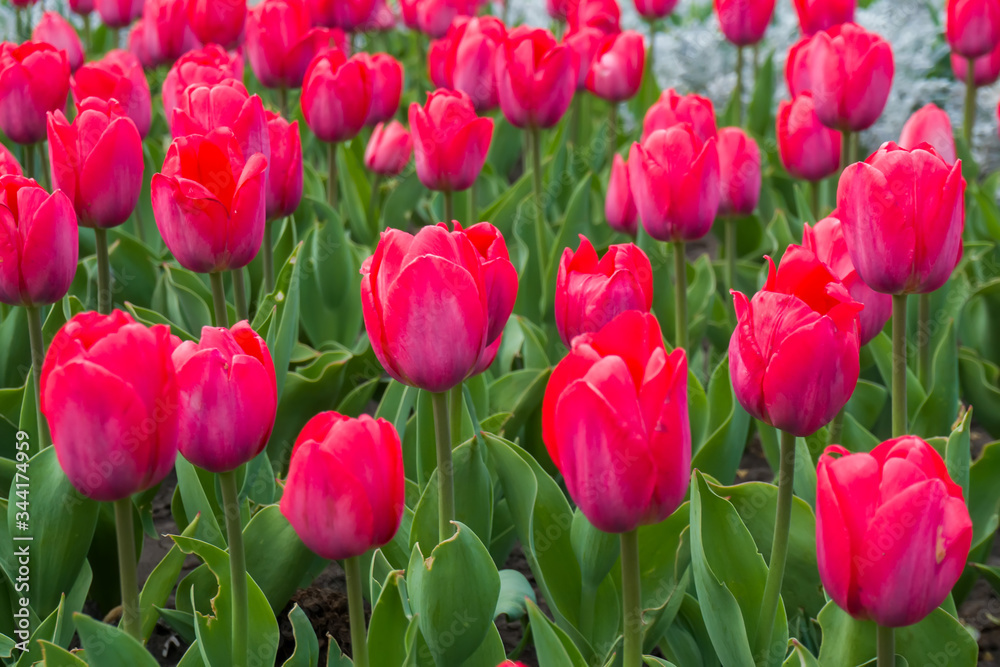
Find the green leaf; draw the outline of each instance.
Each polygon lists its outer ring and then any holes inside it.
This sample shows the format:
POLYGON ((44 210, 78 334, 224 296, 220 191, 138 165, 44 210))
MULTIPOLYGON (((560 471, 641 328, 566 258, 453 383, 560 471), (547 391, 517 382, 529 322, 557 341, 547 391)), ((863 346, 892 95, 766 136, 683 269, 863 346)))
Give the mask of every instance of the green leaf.
POLYGON ((318 667, 320 651, 317 637, 307 616, 297 603, 289 614, 289 619, 292 625, 295 647, 291 656, 283 663, 284 667, 318 667))
POLYGON ((225 540, 222 533, 217 515, 221 514, 218 504, 209 498, 208 491, 212 492, 213 499, 215 491, 212 481, 215 477, 205 472, 206 480, 202 479, 198 469, 185 459, 182 455, 178 455, 175 464, 175 468, 178 480, 176 492, 182 501, 185 515, 191 522, 197 514, 201 516, 201 538, 218 547, 225 546, 225 540), (206 490, 206 481, 209 486, 206 490))
POLYGON ((790 654, 783 664, 783 667, 820 667, 817 660, 796 638, 791 638, 789 641, 790 654))
POLYGON ((774 51, 768 54, 763 64, 756 70, 753 96, 748 109, 747 127, 751 134, 762 140, 774 127, 772 116, 773 103, 776 84, 774 69, 774 51))
POLYGON ((344 655, 336 641, 331 635, 327 634, 328 644, 327 667, 352 667, 353 663, 351 659, 344 655))
POLYGON ((729 375, 728 357, 724 357, 716 367, 710 380, 707 393, 709 411, 707 432, 710 434, 704 443, 694 451, 692 466, 727 484, 734 480, 745 446, 750 420, 749 415, 735 399, 729 375))
POLYGON ((646 655, 642 657, 644 662, 648 667, 677 667, 672 663, 657 657, 646 655))
POLYGON ((303 573, 311 571, 324 560, 315 554, 304 545, 277 505, 269 505, 256 513, 243 530, 248 575, 256 582, 275 614, 279 613, 299 588, 304 586, 303 573))
POLYGON ((933 383, 925 399, 911 418, 910 432, 928 437, 950 432, 951 428, 957 417, 959 408, 959 386, 957 353, 958 347, 954 320, 949 320, 944 333, 940 338, 933 357, 933 383))
POLYGON ((392 571, 386 579, 380 595, 372 610, 368 633, 369 660, 371 665, 403 665, 406 657, 405 634, 410 622, 407 612, 405 586, 401 571, 392 571))
MULTIPOLYGON (((151 635, 159 618, 157 608, 165 606, 168 599, 176 584, 184 563, 186 556, 175 543, 146 579, 140 595, 140 605, 142 636, 147 642, 151 635)), ((194 518, 185 529, 183 534, 188 537, 199 536, 200 515, 194 518)))
POLYGON ((969 499, 969 494, 971 459, 971 426, 972 408, 964 412, 958 425, 952 431, 948 438, 945 454, 948 471, 953 481, 963 488, 963 497, 969 499))
POLYGON ((505 569, 499 571, 500 581, 500 591, 494 618, 502 614, 506 615, 508 620, 517 620, 523 617, 527 612, 527 601, 537 603, 535 592, 525 576, 517 570, 505 569))
POLYGON ((140 643, 124 632, 113 626, 105 624, 84 614, 74 613, 73 619, 82 644, 87 654, 87 660, 92 667, 140 667, 144 666, 157 667, 157 662, 153 657, 140 643))
POLYGON ((414 170, 398 181, 386 199, 381 211, 381 228, 387 228, 406 229, 410 227, 408 221, 411 212, 415 210, 426 191, 414 170))
POLYGON ((571 530, 571 543, 581 570, 583 585, 596 589, 612 569, 619 558, 620 550, 620 540, 618 535, 602 531, 594 527, 578 508, 574 512, 571 530))
MULTIPOLYGON (((892 380, 892 345, 890 337, 883 332, 867 344, 867 348, 872 354, 879 372, 886 386, 891 386, 892 380)), ((912 369, 907 368, 907 401, 908 413, 911 419, 927 398, 927 394, 912 369)), ((932 432, 926 435, 934 435, 932 432)))
POLYGON ((512 416, 503 424, 502 435, 510 438, 515 438, 529 418, 541 405, 551 369, 538 370, 534 369, 525 369, 505 374, 491 384, 489 390, 491 413, 507 412, 512 416))
POLYGON ((531 625, 533 642, 539 662, 547 667, 586 667, 587 663, 571 639, 544 615, 533 602, 528 602, 527 609, 531 625))
POLYGON ((86 663, 76 655, 56 645, 40 639, 39 643, 41 646, 43 659, 45 667, 88 667, 86 663))
POLYGON ((970 468, 969 481, 969 494, 967 503, 973 524, 973 551, 992 538, 1000 522, 1000 484, 995 483, 1000 477, 1000 441, 986 445, 980 456, 970 468))
MULTIPOLYGON (((994 437, 1000 437, 1000 368, 982 358, 971 348, 961 347, 958 357, 963 398, 975 409, 977 421, 994 437)), ((2 404, 2 393, 0 393, 0 404, 2 404)))

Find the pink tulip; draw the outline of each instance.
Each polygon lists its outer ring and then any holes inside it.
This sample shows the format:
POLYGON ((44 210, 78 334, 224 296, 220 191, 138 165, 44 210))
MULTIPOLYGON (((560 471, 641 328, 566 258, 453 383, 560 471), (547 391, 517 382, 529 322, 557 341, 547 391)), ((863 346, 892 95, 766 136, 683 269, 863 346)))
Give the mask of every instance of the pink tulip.
POLYGON ((637 11, 645 20, 650 21, 665 18, 673 12, 679 0, 633 0, 637 11))
POLYGON ((380 122, 374 129, 367 145, 364 158, 365 166, 372 172, 385 176, 394 176, 400 174, 409 162, 413 151, 413 143, 411 135, 402 124, 397 121, 393 121, 387 125, 380 122))
POLYGON ((481 118, 477 116, 471 101, 465 93, 439 90, 429 94, 426 104, 422 107, 416 103, 411 104, 409 111, 409 123, 414 145, 416 170, 420 180, 428 189, 447 192, 463 191, 472 186, 484 165, 491 141, 494 124, 492 118, 481 118))
POLYGON ((913 149, 924 143, 930 144, 948 164, 954 164, 957 160, 957 155, 951 123, 948 114, 934 104, 928 104, 913 114, 904 125, 899 142, 899 147, 907 149, 913 149))
POLYGON ((95 7, 103 23, 110 28, 123 28, 128 26, 142 15, 145 0, 94 0, 95 7))
POLYGON ((451 44, 447 38, 432 40, 428 49, 428 76, 434 86, 438 88, 452 89, 451 73, 448 67, 448 61, 451 44))
MULTIPOLYGON (((546 8, 547 12, 551 18, 561 21, 566 21, 568 10, 571 0, 546 0, 546 8)), ((406 0, 401 0, 401 2, 406 2, 406 0)))
POLYGON ((309 9, 314 25, 339 28, 349 32, 357 30, 366 24, 377 6, 375 0, 309 0, 309 9))
POLYGON ((805 93, 797 97, 791 102, 783 100, 779 105, 776 124, 776 133, 779 156, 784 167, 795 178, 816 182, 833 175, 839 171, 841 163, 842 138, 841 133, 822 124, 815 112, 812 95, 805 93))
POLYGON ((341 51, 333 49, 316 56, 310 64, 304 79, 301 100, 302 112, 308 126, 320 140, 329 143, 341 142, 352 138, 358 134, 364 125, 370 110, 374 91, 372 74, 368 68, 366 56, 357 55, 349 59, 341 51))
POLYGON ((4 146, 0 143, 0 176, 9 175, 13 175, 20 176, 24 174, 20 164, 11 152, 4 146))
POLYGON ((500 20, 489 16, 466 19, 456 19, 444 42, 447 46, 444 56, 443 75, 448 83, 447 87, 464 92, 469 96, 478 112, 495 108, 499 103, 499 93, 497 84, 495 63, 498 51, 502 49, 507 35, 506 28, 500 20))
POLYGON ((300 133, 297 121, 290 123, 276 113, 266 111, 271 156, 268 165, 268 178, 266 192, 266 216, 269 221, 292 215, 297 209, 301 201, 303 190, 303 160, 300 133))
POLYGON ((225 46, 234 45, 242 34, 247 13, 247 0, 185 0, 187 20, 196 38, 204 44, 215 44, 225 46))
POLYGON ((725 216, 744 216, 752 214, 758 204, 761 187, 761 156, 757 143, 740 128, 730 127, 719 130, 717 137, 717 146, 719 155, 721 196, 719 214, 725 216))
POLYGON ((230 79, 217 84, 194 84, 189 86, 181 96, 170 120, 171 133, 174 138, 191 135, 206 135, 214 129, 225 127, 231 129, 238 143, 243 156, 250 156, 260 152, 269 163, 271 153, 267 120, 262 101, 258 95, 250 96, 241 82, 230 79))
POLYGON ((31 39, 35 42, 48 43, 65 52, 71 71, 75 72, 84 63, 84 52, 82 43, 74 28, 57 12, 47 11, 42 16, 32 33, 31 39))
POLYGON ((144 68, 155 68, 162 64, 158 59, 160 54, 150 52, 149 45, 150 37, 147 37, 147 32, 144 20, 140 18, 132 26, 128 34, 127 41, 127 50, 137 58, 144 68))
POLYGON ((613 102, 620 102, 634 97, 638 92, 642 82, 645 62, 645 49, 642 35, 633 31, 626 31, 605 38, 598 47, 587 78, 587 89, 598 97, 613 102))
MULTIPOLYGON (((171 63, 188 51, 200 46, 189 24, 185 4, 187 0, 144 0, 143 15, 144 30, 143 35, 145 40, 144 49, 149 60, 156 65, 171 63)), ((230 0, 215 0, 221 4, 230 0)))
POLYGON ((356 57, 361 61, 367 70, 371 81, 372 90, 370 107, 364 125, 371 126, 392 119, 398 111, 403 88, 403 81, 404 77, 402 65, 393 57, 384 53, 377 53, 370 55, 360 52, 356 57))
POLYGON ((216 44, 210 44, 202 48, 190 51, 182 56, 172 65, 165 78, 162 89, 163 104, 165 115, 168 121, 172 118, 174 109, 180 105, 180 100, 186 88, 193 84, 217 84, 229 79, 243 80, 244 68, 243 57, 237 52, 230 53, 216 44))
POLYGON ((93 11, 95 7, 95 0, 69 0, 69 9, 78 15, 85 16, 93 11))
POLYGON ((802 33, 807 37, 840 24, 853 22, 857 0, 793 0, 793 4, 797 14, 802 33))
POLYGON ((29 42, 19 45, 4 42, 0 44, 0 129, 11 140, 20 144, 32 144, 44 139, 46 135, 46 114, 51 111, 65 109, 69 86, 70 69, 65 53, 48 44, 29 42))
POLYGON ((338 29, 312 28, 308 9, 304 0, 264 0, 249 10, 246 22, 246 38, 245 49, 254 73, 263 85, 270 88, 301 88, 306 71, 315 56, 334 46, 347 53, 348 45, 344 33, 338 29), (281 26, 282 30, 275 30, 273 26, 281 26))
POLYGON ((574 32, 587 27, 597 28, 607 35, 614 34, 620 31, 620 10, 617 0, 570 0, 567 4, 567 20, 570 31, 574 32))
POLYGON ((628 168, 624 159, 616 153, 613 160, 605 202, 605 213, 609 226, 614 230, 634 237, 637 233, 638 213, 630 185, 628 168))
POLYGON ((586 83, 595 57, 599 48, 606 37, 605 33, 597 28, 585 26, 579 30, 567 33, 563 40, 564 44, 572 50, 574 66, 577 73, 577 81, 576 88, 578 92, 586 89, 586 83))
POLYGON ((988 54, 1000 45, 1000 3, 995 0, 946 0, 946 39, 954 52, 966 58, 976 58, 988 54))
POLYGON ((477 0, 401 0, 403 17, 408 26, 434 38, 444 37, 454 22, 464 16, 476 16, 478 5, 477 0))
MULTIPOLYGON (((1000 45, 988 54, 977 58, 973 62, 973 82, 976 87, 988 86, 1000 79, 1000 45)), ((950 59, 953 74, 958 81, 967 82, 968 72, 968 60, 959 54, 952 52, 950 59)))
POLYGON ((572 52, 567 45, 557 43, 552 34, 545 30, 522 26, 511 31, 504 46, 497 54, 496 68, 500 105, 504 115, 510 123, 518 127, 549 128, 558 123, 568 108, 575 90, 576 78, 572 52))
POLYGON ((762 40, 774 12, 775 0, 714 0, 714 8, 722 31, 728 41, 740 47, 754 45, 762 40))
POLYGON ((116 100, 135 124, 141 136, 145 137, 148 133, 151 121, 151 96, 149 86, 141 64, 134 54, 120 49, 112 49, 100 60, 85 64, 74 74, 71 84, 74 98, 79 106, 86 98, 94 97, 105 101, 116 100))
MULTIPOLYGON (((787 56, 785 68, 785 74, 786 84, 793 99, 812 91, 811 58, 812 47, 815 43, 811 37, 804 37, 790 47, 787 56)), ((839 30, 839 26, 835 26, 832 31, 839 30)))
POLYGON ((715 137, 717 132, 714 108, 711 100, 694 94, 681 96, 673 89, 668 89, 662 93, 658 101, 648 109, 644 118, 642 139, 644 143, 655 130, 665 130, 682 123, 690 124, 700 139, 706 141, 715 137))

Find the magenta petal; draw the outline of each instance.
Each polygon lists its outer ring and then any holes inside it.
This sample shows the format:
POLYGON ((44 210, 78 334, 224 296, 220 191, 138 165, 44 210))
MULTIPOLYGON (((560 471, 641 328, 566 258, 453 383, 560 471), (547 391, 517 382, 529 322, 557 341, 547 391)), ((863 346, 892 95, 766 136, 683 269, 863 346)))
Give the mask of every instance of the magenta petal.
POLYGON ((142 185, 143 169, 143 151, 140 136, 134 123, 127 116, 113 120, 101 136, 87 158, 80 175, 80 193, 83 204, 81 216, 101 228, 113 227, 124 223, 132 213, 138 201, 142 185))

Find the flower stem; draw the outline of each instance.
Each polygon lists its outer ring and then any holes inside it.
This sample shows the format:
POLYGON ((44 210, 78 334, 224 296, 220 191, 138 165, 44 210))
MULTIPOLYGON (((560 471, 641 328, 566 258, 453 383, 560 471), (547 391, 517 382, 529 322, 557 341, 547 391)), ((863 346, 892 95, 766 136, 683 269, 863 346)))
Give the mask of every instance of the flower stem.
POLYGON ((743 82, 744 56, 744 47, 737 47, 736 76, 736 84, 733 94, 736 100, 737 120, 737 125, 742 125, 743 119, 743 106, 742 102, 743 82))
POLYGON ((877 626, 877 667, 894 667, 895 663, 895 645, 894 628, 880 626, 877 626))
POLYGON ((655 44, 656 30, 657 26, 656 21, 651 19, 647 21, 650 35, 650 45, 646 52, 649 60, 649 73, 655 83, 656 78, 655 61, 655 44))
POLYGON ((454 518, 454 499, 452 453, 452 439, 448 408, 448 392, 432 393, 432 399, 436 439, 436 450, 438 475, 439 525, 439 541, 443 541, 451 536, 452 532, 451 522, 454 518))
POLYGON ((967 59, 966 93, 965 100, 963 131, 963 136, 968 147, 971 151, 974 126, 976 118, 977 96, 977 87, 975 81, 975 74, 974 61, 971 59, 967 59))
POLYGON ((796 437, 792 434, 782 430, 781 435, 779 472, 777 481, 778 491, 774 531, 767 577, 764 590, 757 632, 755 656, 759 658, 767 655, 777 612, 787 555, 793 493, 796 437))
POLYGON ((531 127, 530 132, 530 139, 533 167, 533 178, 536 220, 535 221, 535 233, 538 256, 539 276, 539 283, 542 295, 547 293, 546 283, 547 275, 546 267, 548 252, 543 226, 545 222, 545 215, 543 197, 543 183, 541 167, 541 132, 539 127, 531 127))
POLYGON ((617 151, 617 130, 618 120, 617 122, 618 108, 617 103, 612 102, 610 107, 608 127, 607 166, 610 169, 613 164, 613 158, 617 151))
POLYGON ((725 227, 725 245, 727 280, 730 289, 736 289, 737 261, 737 239, 736 218, 733 216, 727 216, 724 221, 725 227))
POLYGON ((279 89, 279 95, 281 115, 284 119, 288 120, 288 91, 286 86, 282 85, 279 89))
POLYGON ((107 230, 100 228, 95 228, 95 233, 98 277, 98 311, 102 314, 110 314, 112 310, 112 297, 110 263, 107 236, 107 230))
POLYGON ((623 592, 623 620, 624 634, 623 667, 635 667, 641 664, 642 657, 641 588, 637 530, 632 530, 621 534, 621 561, 623 592))
POLYGON ((240 507, 237 484, 237 470, 232 470, 218 474, 222 493, 229 546, 230 569, 232 590, 232 658, 234 667, 242 667, 247 664, 248 630, 248 602, 247 579, 240 507))
POLYGON ((373 181, 368 213, 369 225, 372 235, 372 244, 377 243, 379 239, 380 227, 380 222, 378 216, 379 193, 382 185, 383 177, 381 174, 376 174, 373 181))
POLYGON ((905 434, 907 430, 907 401, 906 390, 907 376, 906 321, 907 294, 893 295, 892 324, 892 351, 893 355, 892 378, 892 432, 894 438, 905 434))
POLYGON ((918 298, 918 326, 917 331, 918 353, 918 373, 919 379, 924 388, 929 389, 932 376, 931 343, 930 326, 931 294, 920 294, 918 298))
POLYGON ((468 226, 472 226, 478 223, 477 216, 476 204, 477 196, 477 183, 475 180, 470 187, 468 193, 468 226))
POLYGON ((265 288, 267 293, 273 292, 275 287, 275 277, 273 251, 273 223, 268 221, 265 225, 264 239, 262 246, 263 255, 262 259, 263 263, 263 271, 265 288))
POLYGON ((821 216, 820 207, 820 190, 822 181, 814 181, 810 183, 810 202, 815 222, 816 221, 820 220, 821 216))
POLYGON ((450 390, 449 397, 449 414, 451 434, 452 441, 461 441, 461 432, 464 403, 463 384, 460 383, 450 390))
POLYGON ((582 133, 582 117, 583 93, 578 90, 573 99, 572 104, 573 107, 571 118, 571 142, 574 147, 578 149, 580 148, 582 133))
POLYGON ((362 591, 362 572, 360 557, 351 557, 344 560, 344 567, 348 592, 349 617, 353 665, 357 667, 368 667, 367 635, 365 621, 362 591))
POLYGON ((139 606, 139 596, 136 569, 135 539, 134 534, 132 502, 130 496, 114 502, 121 591, 123 630, 137 640, 142 642, 141 621, 139 606))
POLYGON ((685 246, 685 241, 674 241, 675 294, 675 346, 687 350, 688 344, 687 311, 687 286, 685 246))
POLYGON ((223 277, 222 272, 212 272, 210 276, 215 319, 215 326, 229 328, 228 316, 223 277))
POLYGON ((92 45, 92 30, 90 13, 86 13, 83 17, 84 43, 85 47, 85 53, 91 53, 92 45))
POLYGON ((32 363, 32 369, 36 408, 37 425, 40 449, 44 449, 51 445, 51 441, 44 416, 42 415, 40 401, 40 375, 45 353, 43 339, 41 314, 38 306, 26 306, 32 363))
POLYGON ((328 181, 327 185, 328 203, 336 212, 338 204, 338 190, 336 153, 337 145, 335 142, 328 145, 328 181))
POLYGON ((444 222, 450 227, 454 219, 454 210, 453 193, 450 191, 445 191, 442 193, 444 201, 444 222))
POLYGON ((35 155, 37 144, 26 144, 24 147, 24 153, 25 163, 23 166, 25 175, 30 178, 32 178, 41 183, 40 175, 35 172, 35 155))
POLYGON ((841 133, 842 137, 841 150, 841 174, 852 162, 852 133, 846 130, 841 133))
POLYGON ((145 237, 141 212, 141 205, 137 205, 133 213, 134 220, 133 221, 136 237, 141 243, 145 244, 145 237))
POLYGON ((234 297, 237 316, 238 321, 245 320, 249 321, 249 310, 245 280, 242 268, 231 270, 234 292, 234 297))

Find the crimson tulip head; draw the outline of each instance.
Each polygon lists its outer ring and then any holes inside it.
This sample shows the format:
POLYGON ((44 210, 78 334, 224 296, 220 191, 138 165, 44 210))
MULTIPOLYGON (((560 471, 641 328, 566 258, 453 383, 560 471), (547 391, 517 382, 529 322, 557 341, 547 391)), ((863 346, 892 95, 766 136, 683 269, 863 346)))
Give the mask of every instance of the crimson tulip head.
POLYGON ((409 112, 409 123, 413 141, 417 174, 424 186, 432 190, 452 192, 465 190, 472 186, 484 165, 491 141, 494 123, 492 119, 478 117, 471 101, 465 93, 443 90, 437 90, 429 95, 426 104, 422 107, 416 103, 411 104, 409 112))
POLYGON ((580 245, 576 252, 567 247, 563 252, 557 276, 555 298, 555 320, 561 339, 568 349, 578 335, 597 332, 621 313, 632 310, 648 313, 652 306, 653 293, 652 270, 649 259, 641 249, 631 243, 610 246, 604 257, 599 259, 596 250, 587 238, 580 234, 580 245))
POLYGON ((471 19, 456 19, 444 42, 446 49, 444 53, 443 76, 448 83, 447 87, 464 92, 470 97, 477 111, 485 111, 497 107, 499 99, 495 64, 497 53, 503 47, 507 34, 504 24, 494 17, 485 16, 471 19))
MULTIPOLYGON (((811 51, 815 41, 810 37, 804 37, 789 48, 786 60, 785 71, 786 84, 793 99, 804 94, 811 93, 812 89, 811 66, 811 51)), ((835 26, 829 29, 829 34, 837 34, 840 26, 835 26)))
POLYGON ((546 10, 550 17, 559 21, 566 21, 568 10, 571 0, 546 0, 546 10))
POLYGON ((316 55, 335 46, 346 53, 348 46, 345 34, 340 29, 313 28, 305 0, 264 0, 249 10, 246 22, 245 49, 254 73, 263 86, 270 88, 300 88, 307 70, 316 55), (282 30, 275 30, 273 26, 281 26, 282 30))
POLYGON ((594 27, 609 35, 620 31, 620 19, 621 13, 617 0, 570 0, 567 4, 566 16, 570 31, 577 31, 587 27, 594 27))
POLYGON ((989 53, 1000 45, 1000 4, 994 0, 946 0, 946 39, 954 52, 966 58, 974 59, 989 53))
POLYGON ((152 208, 158 228, 168 248, 181 265, 190 270, 203 273, 242 268, 256 256, 263 240, 265 217, 265 188, 267 159, 259 152, 245 160, 234 135, 227 127, 204 135, 192 135, 175 139, 168 150, 162 171, 153 176, 151 187, 152 208))
POLYGON ((876 291, 891 294, 930 293, 944 285, 962 256, 962 235, 965 217, 964 196, 966 183, 961 172, 961 160, 951 166, 927 143, 908 151, 889 141, 864 162, 851 165, 844 171, 838 186, 837 207, 852 259, 862 279, 876 291))
POLYGON ((604 38, 598 47, 591 65, 586 82, 587 89, 598 97, 613 102, 620 102, 634 97, 638 92, 642 82, 645 60, 645 48, 642 35, 634 31, 625 31, 604 38))
MULTIPOLYGON (((973 82, 977 88, 994 84, 1000 77, 1000 45, 988 54, 974 59, 973 64, 973 82)), ((953 51, 950 60, 953 74, 958 81, 967 82, 969 60, 953 51)))
POLYGON ((303 194, 303 162, 301 142, 297 121, 289 122, 277 114, 267 111, 267 123, 271 156, 268 165, 268 176, 266 194, 266 216, 269 221, 292 215, 298 207, 303 194))
POLYGON ((714 0, 714 7, 721 30, 728 41, 740 47, 754 45, 762 40, 774 12, 775 0, 714 0))
POLYGON ((802 33, 807 37, 840 24, 853 22, 857 0, 793 0, 793 4, 797 14, 802 33))
POLYGON ((48 112, 65 109, 69 86, 70 69, 65 53, 50 44, 29 42, 18 45, 0 41, 0 129, 11 140, 20 144, 33 144, 46 138, 46 116, 48 112))
POLYGON ((340 28, 346 31, 355 31, 367 24, 376 7, 376 0, 309 0, 309 9, 314 24, 323 26, 340 28))
POLYGON ((395 176, 401 173, 409 162, 413 152, 413 143, 411 135, 402 124, 397 121, 393 121, 387 124, 381 122, 375 127, 367 145, 364 158, 365 165, 370 171, 383 176, 395 176))
POLYGON ((82 43, 74 28, 58 12, 47 11, 42 16, 32 33, 31 40, 37 42, 48 43, 65 53, 71 70, 75 72, 84 62, 84 52, 82 43))
POLYGON ((716 137, 717 131, 715 113, 711 100, 694 94, 680 95, 672 88, 662 92, 658 101, 647 110, 643 123, 642 143, 646 141, 652 133, 658 130, 665 130, 682 123, 688 123, 703 142, 716 137))
POLYGON ((93 11, 95 7, 95 0, 69 0, 69 9, 73 12, 82 16, 85 16, 93 11))
POLYGON ((776 135, 779 156, 784 167, 793 177, 814 182, 818 182, 838 172, 841 164, 842 137, 840 132, 823 125, 816 114, 812 94, 803 93, 790 102, 786 100, 780 101, 776 122, 776 135))
POLYGON ((230 79, 216 84, 191 84, 181 95, 170 119, 171 131, 174 138, 190 135, 206 135, 214 129, 225 127, 232 131, 244 156, 261 153, 266 160, 270 160, 270 145, 266 114, 259 95, 250 96, 241 81, 230 79))
POLYGON ((180 434, 180 453, 190 462, 208 471, 218 473, 230 471, 248 462, 263 451, 273 428, 277 404, 276 375, 271 355, 264 340, 244 320, 229 328, 203 327, 200 342, 184 341, 172 353, 179 388, 180 434))
POLYGON ((715 137, 703 142, 690 125, 685 123, 666 130, 658 130, 641 144, 633 143, 628 159, 629 179, 641 223, 649 236, 662 241, 692 241, 704 237, 709 231, 718 211, 721 199, 720 162, 715 137))
POLYGON ((432 40, 429 46, 427 55, 428 65, 428 76, 434 87, 441 88, 452 89, 451 73, 448 66, 451 43, 447 38, 432 40))
POLYGON ((468 377, 485 369, 481 364, 485 356, 497 351, 488 349, 497 342, 512 311, 517 291, 517 274, 510 261, 504 239, 492 224, 482 222, 464 231, 458 224, 453 233, 443 224, 423 228, 415 236, 393 229, 384 232, 373 256, 363 264, 361 293, 365 324, 376 357, 391 376, 401 382, 434 392, 449 390, 468 377))
POLYGON ((902 627, 918 623, 944 601, 965 569, 974 531, 961 487, 952 480, 943 459, 930 444, 915 436, 904 436, 883 442, 870 452, 852 453, 838 445, 829 446, 818 462, 816 496, 816 533, 818 566, 823 587, 837 605, 856 618, 869 619, 884 627, 902 627))
POLYGON ((860 345, 866 345, 878 335, 891 317, 892 311, 892 300, 889 295, 875 292, 863 281, 855 268, 848 249, 841 222, 836 212, 830 216, 821 220, 811 227, 806 223, 803 228, 803 246, 815 254, 843 284, 854 301, 861 303, 864 307, 860 314, 860 345))
POLYGON ((365 121, 365 125, 372 126, 385 121, 390 120, 394 117, 399 107, 403 86, 404 75, 402 65, 393 57, 384 53, 369 54, 360 52, 355 58, 359 59, 367 71, 371 82, 371 102, 365 121))
POLYGON ((76 489, 85 496, 100 501, 121 500, 157 485, 173 467, 178 449, 179 403, 177 380, 171 355, 178 342, 165 324, 147 328, 120 310, 109 315, 87 312, 77 314, 58 331, 49 347, 41 370, 40 387, 40 409, 47 419, 60 466, 76 489))
POLYGON ((196 38, 204 44, 212 43, 224 46, 234 45, 242 34, 247 13, 247 0, 185 0, 187 20, 196 38))
POLYGON ((729 368, 735 395, 744 409, 756 418, 774 427, 801 437, 810 435, 831 421, 847 403, 856 385, 860 371, 858 317, 863 305, 854 301, 842 283, 812 252, 801 246, 788 246, 777 271, 771 259, 767 283, 751 300, 738 291, 732 290, 738 323, 729 344, 729 368))
POLYGON ((373 419, 366 414, 355 420, 334 412, 323 412, 311 419, 302 430, 293 447, 280 508, 304 544, 321 557, 329 559, 351 558, 388 543, 398 530, 405 506, 405 480, 400 439, 393 425, 384 419, 373 419))
POLYGON ((0 302, 10 305, 40 306, 57 302, 68 292, 76 271, 78 256, 78 233, 76 219, 72 204, 63 192, 57 190, 51 195, 33 180, 14 174, 0 175, 0 302))
POLYGON ((130 217, 138 202, 142 186, 144 165, 141 137, 134 123, 116 100, 107 101, 89 97, 78 106, 79 114, 70 124, 60 110, 48 115, 49 158, 53 185, 65 192, 73 203, 81 226, 106 229, 122 224, 130 217))
POLYGON ((145 137, 148 133, 151 121, 151 96, 149 86, 140 61, 133 53, 118 49, 112 49, 100 60, 85 64, 77 70, 72 79, 72 90, 75 101, 78 105, 88 98, 95 97, 105 101, 116 100, 135 124, 141 136, 145 137))
POLYGON ((172 118, 174 109, 179 106, 181 97, 188 86, 195 84, 216 84, 231 79, 243 81, 244 65, 242 56, 237 52, 230 53, 216 44, 209 44, 202 48, 190 51, 182 56, 172 65, 165 78, 162 88, 163 105, 165 115, 168 120, 172 118))
POLYGON ((577 73, 577 91, 586 90, 588 77, 598 49, 607 36, 598 28, 585 26, 579 30, 567 33, 562 41, 572 50, 574 66, 577 73))
POLYGON ((23 171, 20 164, 11 152, 4 145, 0 144, 0 176, 9 175, 23 175, 23 171))
POLYGON ((373 89, 373 79, 364 56, 355 56, 349 59, 340 50, 332 49, 317 55, 310 64, 304 79, 301 100, 303 115, 308 126, 321 141, 332 143, 348 140, 357 135, 364 126, 372 105, 373 89))
POLYGON ((143 66, 151 69, 158 67, 161 63, 153 57, 157 54, 150 53, 147 43, 146 26, 144 20, 141 18, 134 23, 129 31, 127 39, 127 50, 135 56, 143 66))
POLYGON ((924 143, 929 144, 949 164, 954 164, 957 159, 957 155, 951 122, 947 113, 935 105, 930 103, 913 113, 904 125, 899 142, 899 146, 906 149, 913 149, 924 143))
POLYGON ((720 129, 717 136, 717 144, 719 156, 721 197, 718 214, 726 216, 743 216, 752 214, 758 204, 761 187, 761 156, 756 141, 737 126, 720 129))
POLYGON ((634 237, 637 233, 638 213, 630 185, 628 169, 626 162, 619 154, 614 155, 605 202, 605 213, 609 226, 616 231, 627 234, 634 237))
POLYGON ((679 1, 680 0, 633 0, 637 11, 645 20, 650 21, 665 18, 672 13, 679 1))
POLYGON ((110 28, 124 28, 128 26, 143 14, 144 0, 94 0, 95 8, 102 22, 110 28))
MULTIPOLYGON (((187 0, 144 0, 143 13, 143 28, 142 35, 145 43, 140 47, 144 50, 147 60, 154 65, 158 65, 172 62, 188 51, 200 45, 192 30, 187 18, 186 5, 187 0)), ((221 5, 228 1, 214 0, 221 5)))
POLYGON ((687 359, 683 348, 667 354, 655 316, 627 310, 595 333, 584 334, 574 339, 570 352, 554 369, 547 384, 542 407, 543 440, 551 458, 564 477, 570 495, 591 524, 605 532, 619 533, 664 520, 682 503, 690 481, 691 441, 687 401, 687 359))
POLYGON ((521 26, 510 32, 502 49, 498 52, 496 60, 496 72, 501 110, 509 122, 518 127, 549 128, 558 123, 568 108, 576 88, 577 74, 574 64, 573 53, 569 47, 556 41, 552 34, 545 30, 521 26))

